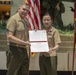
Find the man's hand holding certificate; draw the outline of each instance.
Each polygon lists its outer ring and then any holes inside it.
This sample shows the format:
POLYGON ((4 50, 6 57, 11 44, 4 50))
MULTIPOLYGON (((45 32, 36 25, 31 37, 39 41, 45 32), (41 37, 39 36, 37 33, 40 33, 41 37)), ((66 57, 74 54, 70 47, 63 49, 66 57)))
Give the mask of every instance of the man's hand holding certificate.
POLYGON ((29 33, 29 40, 31 44, 30 48, 31 50, 31 52, 48 52, 49 50, 47 38, 46 30, 30 30, 29 33))

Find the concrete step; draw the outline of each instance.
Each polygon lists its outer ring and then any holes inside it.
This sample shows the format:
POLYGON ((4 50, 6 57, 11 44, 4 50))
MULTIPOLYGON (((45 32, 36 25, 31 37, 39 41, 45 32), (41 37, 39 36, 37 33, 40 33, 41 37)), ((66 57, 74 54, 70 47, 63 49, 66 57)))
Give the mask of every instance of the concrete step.
POLYGON ((0 45, 0 51, 7 51, 9 48, 7 45, 0 45))
POLYGON ((7 40, 0 40, 0 45, 7 45, 7 40))
MULTIPOLYGON (((70 41, 73 41, 74 39, 74 37, 72 36, 61 36, 63 35, 60 36, 62 41, 68 41, 66 40, 70 41)), ((6 34, 0 34, 0 40, 3 40, 7 39, 6 34)))
POLYGON ((63 35, 60 36, 62 41, 68 41, 66 40, 70 41, 74 41, 74 37, 72 36, 61 36, 63 35))
POLYGON ((0 34, 0 40, 7 40, 7 38, 5 34, 0 34))
MULTIPOLYGON (((66 46, 68 47, 62 46, 60 46, 58 51, 73 51, 73 45, 72 47, 66 46)), ((76 48, 75 47, 75 49, 76 49, 76 48)))
MULTIPOLYGON (((58 51, 73 51, 73 46, 69 47, 71 46, 60 46, 58 51)), ((6 45, 0 45, 0 51, 4 51, 8 50, 8 46, 6 45)))
POLYGON ((74 44, 74 42, 72 41, 61 41, 60 47, 61 46, 73 46, 74 44))
POLYGON ((0 34, 0 39, 5 39, 6 38, 6 34, 0 34))
MULTIPOLYGON (((60 36, 61 38, 61 42, 60 46, 59 51, 72 51, 73 49, 74 41, 72 36, 68 37, 69 36, 60 36)), ((0 50, 8 50, 7 43, 6 35, 2 34, 0 34, 0 50)))

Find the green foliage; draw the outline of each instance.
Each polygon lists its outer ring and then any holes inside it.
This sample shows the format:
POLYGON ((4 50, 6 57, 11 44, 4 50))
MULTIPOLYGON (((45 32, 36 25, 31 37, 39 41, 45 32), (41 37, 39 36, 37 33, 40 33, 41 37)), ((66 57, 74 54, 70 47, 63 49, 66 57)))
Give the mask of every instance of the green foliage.
POLYGON ((3 20, 4 21, 0 20, 0 33, 5 33, 6 31, 6 25, 7 21, 3 20))
POLYGON ((74 36, 74 30, 67 30, 61 31, 63 30, 59 29, 58 30, 60 34, 61 35, 63 35, 66 36, 64 35, 69 36, 74 36))
POLYGON ((59 30, 60 34, 66 36, 64 35, 70 36, 74 36, 74 24, 69 23, 71 24, 68 25, 63 27, 65 28, 62 30, 60 28, 56 28, 59 30))
POLYGON ((48 0, 44 0, 42 6, 45 8, 49 9, 50 7, 50 6, 48 2, 48 0))

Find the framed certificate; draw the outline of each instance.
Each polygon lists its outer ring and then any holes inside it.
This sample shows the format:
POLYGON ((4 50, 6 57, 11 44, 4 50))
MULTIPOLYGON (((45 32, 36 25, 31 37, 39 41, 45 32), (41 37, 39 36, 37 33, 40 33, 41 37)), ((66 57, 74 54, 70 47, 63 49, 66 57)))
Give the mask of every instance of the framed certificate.
POLYGON ((30 48, 31 50, 31 52, 48 52, 49 50, 47 38, 46 30, 30 30, 29 33, 29 40, 31 44, 30 48))

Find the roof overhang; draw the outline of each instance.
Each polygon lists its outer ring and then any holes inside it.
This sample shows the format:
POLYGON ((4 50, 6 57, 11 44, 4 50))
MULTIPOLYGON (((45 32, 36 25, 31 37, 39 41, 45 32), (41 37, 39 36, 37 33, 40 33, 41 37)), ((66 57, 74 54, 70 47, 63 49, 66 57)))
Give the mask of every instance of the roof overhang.
POLYGON ((0 0, 0 5, 9 5, 13 2, 11 0, 0 0))
POLYGON ((76 1, 74 0, 58 0, 61 1, 72 2, 76 1))

